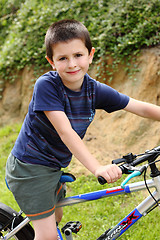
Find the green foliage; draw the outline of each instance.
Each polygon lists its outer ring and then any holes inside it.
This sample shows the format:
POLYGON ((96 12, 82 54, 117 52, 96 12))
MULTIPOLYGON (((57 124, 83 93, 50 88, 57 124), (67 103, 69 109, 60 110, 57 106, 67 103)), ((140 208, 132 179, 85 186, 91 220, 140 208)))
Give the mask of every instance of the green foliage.
POLYGON ((113 69, 122 59, 131 54, 136 54, 143 47, 150 47, 158 44, 160 39, 160 0, 75 0, 57 0, 53 1, 49 0, 41 1, 43 0, 0 0, 0 47, 0 75, 3 80, 8 79, 8 76, 14 68, 14 72, 24 68, 27 65, 31 65, 44 67, 49 65, 45 59, 45 51, 44 40, 45 34, 49 26, 55 21, 66 18, 74 18, 84 23, 90 32, 93 44, 96 48, 96 60, 100 59, 100 64, 102 68, 106 66, 106 56, 111 55, 114 59, 113 69))
POLYGON ((96 46, 96 58, 100 60, 100 66, 99 77, 103 69, 108 75, 112 75, 112 71, 110 69, 114 70, 119 62, 127 56, 130 56, 131 53, 135 54, 143 47, 156 45, 159 41, 159 25, 160 19, 159 14, 160 6, 160 2, 155 0, 149 1, 135 1, 131 0, 125 1, 80 1, 55 1, 54 6, 51 1, 35 1, 27 0, 20 3, 15 1, 6 1, 7 6, 6 9, 2 9, 2 33, 1 42, 5 41, 2 45, 0 70, 3 77, 8 79, 8 75, 13 68, 19 70, 28 65, 45 66, 47 63, 44 57, 45 53, 44 40, 45 33, 48 27, 53 22, 65 18, 70 18, 70 16, 83 22, 87 27, 91 34, 93 41, 93 45, 96 46), (106 66, 106 55, 112 55, 114 61, 111 66, 106 66), (6 21, 6 15, 11 17, 8 17, 8 22, 6 21), (5 33, 6 27, 9 28, 5 33), (8 12, 10 8, 11 13, 8 12))

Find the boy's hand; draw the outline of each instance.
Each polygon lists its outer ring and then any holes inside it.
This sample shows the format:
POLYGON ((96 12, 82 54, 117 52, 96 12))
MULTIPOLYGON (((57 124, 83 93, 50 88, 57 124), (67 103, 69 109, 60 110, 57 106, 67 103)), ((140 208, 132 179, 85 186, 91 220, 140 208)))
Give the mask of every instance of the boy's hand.
POLYGON ((106 179, 107 183, 111 183, 116 182, 120 177, 121 179, 122 173, 121 169, 116 165, 114 164, 108 164, 110 165, 102 166, 98 167, 95 173, 95 176, 98 178, 100 176, 104 177, 106 179))

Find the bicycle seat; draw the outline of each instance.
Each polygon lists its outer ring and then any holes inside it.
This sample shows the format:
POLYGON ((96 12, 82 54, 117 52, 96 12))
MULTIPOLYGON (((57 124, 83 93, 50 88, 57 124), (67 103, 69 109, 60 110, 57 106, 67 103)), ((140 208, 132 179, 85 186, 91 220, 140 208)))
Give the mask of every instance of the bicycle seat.
POLYGON ((70 182, 74 182, 76 179, 74 175, 70 173, 65 173, 63 172, 61 176, 60 181, 62 183, 70 182))
MULTIPOLYGON (((73 174, 69 173, 65 173, 63 172, 61 176, 60 181, 62 183, 70 182, 74 182, 76 179, 76 178, 73 174)), ((6 177, 5 178, 5 182, 8 189, 10 190, 6 177)))

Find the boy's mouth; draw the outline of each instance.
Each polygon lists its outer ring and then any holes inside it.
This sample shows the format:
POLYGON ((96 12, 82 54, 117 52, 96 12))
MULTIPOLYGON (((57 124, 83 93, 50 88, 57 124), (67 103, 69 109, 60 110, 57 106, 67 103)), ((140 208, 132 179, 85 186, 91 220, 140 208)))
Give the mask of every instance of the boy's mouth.
POLYGON ((77 70, 75 71, 70 71, 66 73, 73 75, 76 74, 81 70, 77 70))

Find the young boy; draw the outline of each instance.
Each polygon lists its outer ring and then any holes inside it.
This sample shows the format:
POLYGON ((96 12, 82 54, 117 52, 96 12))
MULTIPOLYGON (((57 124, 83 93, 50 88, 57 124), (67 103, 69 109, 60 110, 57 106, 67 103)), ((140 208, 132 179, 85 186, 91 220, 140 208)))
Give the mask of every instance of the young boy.
POLYGON ((106 166, 102 166, 90 153, 82 140, 88 127, 94 118, 95 113, 95 109, 103 109, 108 112, 112 112, 122 109, 144 117, 160 120, 160 107, 132 99, 127 96, 120 93, 110 87, 91 78, 87 73, 89 66, 92 62, 95 50, 92 46, 89 34, 84 25, 77 21, 73 20, 62 20, 50 26, 45 37, 46 51, 47 59, 55 71, 50 71, 39 78, 35 84, 33 96, 29 106, 29 109, 14 147, 7 161, 6 170, 6 176, 8 184, 14 196, 20 207, 32 221, 35 231, 35 240, 53 240, 57 239, 56 223, 60 221, 62 216, 62 209, 55 209, 56 202, 62 197, 62 188, 59 182, 61 174, 61 168, 67 167, 70 162, 72 154, 92 173, 97 177, 102 176, 106 179, 108 183, 112 183, 121 177, 121 170, 115 165, 110 164, 106 166))

